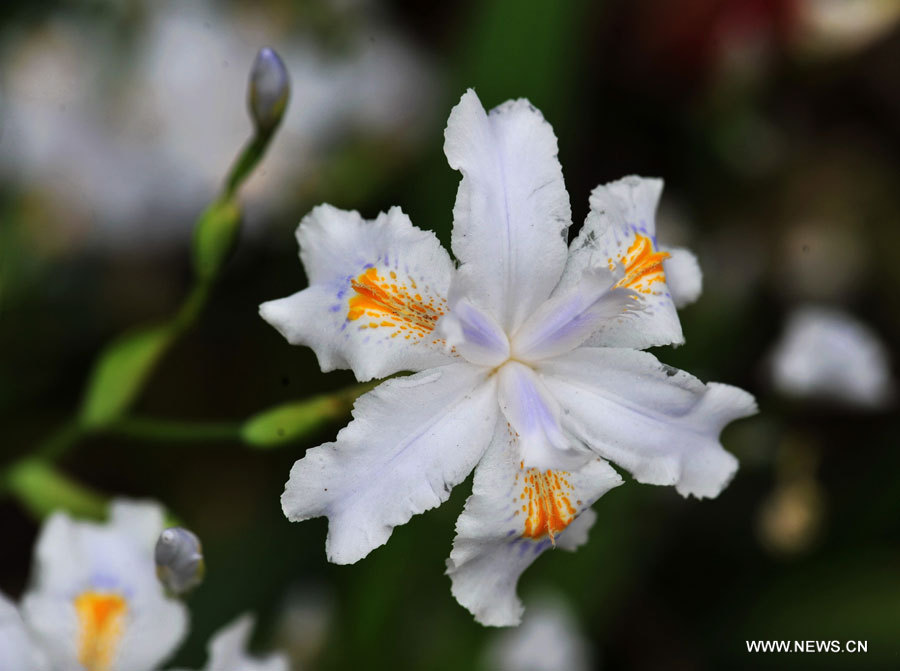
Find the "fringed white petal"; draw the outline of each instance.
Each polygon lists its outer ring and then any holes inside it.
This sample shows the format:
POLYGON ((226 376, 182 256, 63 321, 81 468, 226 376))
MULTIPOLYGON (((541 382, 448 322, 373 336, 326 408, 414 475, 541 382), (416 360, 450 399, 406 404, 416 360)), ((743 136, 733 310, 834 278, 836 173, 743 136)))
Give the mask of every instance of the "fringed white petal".
POLYGON ((633 319, 609 320, 587 343, 593 346, 626 347, 638 349, 684 342, 680 321, 666 279, 664 263, 668 255, 659 249, 656 239, 655 212, 662 189, 662 181, 632 176, 595 188, 590 197, 590 211, 582 229, 571 245, 568 261, 556 294, 566 290, 578 282, 585 271, 592 268, 624 268, 624 276, 616 286, 631 290, 639 298, 640 309, 635 311, 633 319))
POLYGON ((438 321, 447 311, 446 299, 453 269, 451 260, 433 233, 417 229, 398 207, 370 221, 364 220, 356 211, 344 211, 322 204, 304 218, 297 231, 301 258, 309 280, 309 288, 282 299, 262 303, 259 313, 292 344, 310 346, 315 352, 323 371, 349 367, 360 381, 386 376, 401 371, 418 371, 451 361, 442 342, 433 333, 438 321))
POLYGON ((625 349, 583 348, 540 365, 546 386, 565 410, 563 425, 597 453, 631 472, 639 482, 675 486, 679 494, 699 497, 716 497, 733 477, 738 465, 737 460, 721 446, 718 437, 724 426, 733 420, 755 414, 756 405, 752 395, 735 387, 716 383, 704 384, 689 374, 664 365, 648 353, 625 349))
POLYGON ((468 90, 451 112, 445 134, 444 148, 449 164, 463 174, 455 202, 452 249, 460 264, 457 280, 459 291, 493 314, 507 333, 511 333, 548 297, 558 281, 566 260, 566 233, 571 221, 570 205, 557 155, 557 141, 551 126, 527 100, 508 101, 487 114, 474 91, 468 90))
POLYGON ((589 507, 606 492, 621 483, 621 478, 604 460, 595 458, 575 472, 541 471, 524 468, 516 434, 501 420, 497 425, 492 443, 485 457, 476 469, 472 493, 456 525, 457 533, 447 567, 454 597, 473 614, 479 623, 494 626, 510 626, 520 623, 523 608, 516 591, 519 576, 542 553, 553 546, 572 551, 587 539, 587 532, 595 518, 589 507))
POLYGON ((353 421, 338 434, 337 441, 308 450, 304 458, 295 463, 282 498, 283 511, 292 522, 325 515, 330 520, 326 549, 329 560, 341 564, 354 563, 387 541, 394 527, 404 524, 413 516, 439 505, 448 498, 451 488, 467 477, 488 446, 498 413, 495 381, 482 370, 468 364, 453 364, 407 377, 390 379, 356 401, 353 421))

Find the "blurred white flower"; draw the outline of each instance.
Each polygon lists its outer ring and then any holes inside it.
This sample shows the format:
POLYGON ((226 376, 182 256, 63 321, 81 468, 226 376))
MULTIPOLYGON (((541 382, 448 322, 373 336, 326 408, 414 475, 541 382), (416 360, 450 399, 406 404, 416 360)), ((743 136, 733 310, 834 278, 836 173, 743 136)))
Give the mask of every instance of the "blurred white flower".
POLYGON ((293 589, 288 593, 276 626, 275 639, 279 648, 288 655, 292 663, 292 668, 299 669, 311 667, 314 661, 323 649, 334 624, 334 596, 321 584, 307 584, 293 589))
POLYGON ((889 355, 879 337, 868 327, 852 316, 837 309, 808 305, 796 309, 790 314, 782 337, 775 346, 771 355, 771 371, 773 383, 779 391, 789 396, 826 398, 854 406, 873 408, 884 407, 894 395, 894 384, 891 379, 889 355))
POLYGON ((35 641, 46 654, 55 671, 148 671, 155 668, 175 650, 186 631, 187 615, 183 604, 167 599, 156 576, 153 555, 154 545, 163 527, 163 511, 158 505, 117 500, 110 505, 110 520, 103 524, 73 520, 65 513, 54 513, 42 528, 36 545, 32 584, 22 600, 22 615, 35 641))
POLYGON ((795 38, 796 46, 803 52, 816 56, 833 56, 851 52, 862 48, 886 34, 900 22, 900 3, 896 0, 796 0, 795 13, 798 25, 795 38))
POLYGON ((47 668, 46 661, 31 640, 16 606, 0 592, 0 671, 43 671, 47 668))
POLYGON ((329 51, 308 37, 288 34, 277 16, 253 5, 243 5, 239 15, 207 0, 186 3, 175 0, 144 1, 131 27, 136 33, 124 42, 119 32, 96 23, 79 23, 61 14, 29 31, 8 34, 0 50, 1 116, 0 179, 31 191, 48 192, 45 205, 55 208, 69 227, 81 223, 93 244, 132 245, 184 236, 191 221, 220 186, 232 161, 253 130, 245 106, 248 74, 259 46, 274 41, 290 75, 294 96, 263 166, 247 183, 244 195, 260 207, 276 207, 297 192, 296 185, 313 175, 332 145, 350 132, 387 137, 400 146, 414 140, 429 120, 433 74, 424 57, 391 27, 363 17, 343 49, 329 51))
MULTIPOLYGON (((303 219, 296 234, 310 287, 288 297, 261 304, 259 313, 293 344, 313 347, 323 371, 350 367, 361 382, 407 370, 417 374, 388 380, 356 401, 352 421, 333 442, 311 449, 294 465, 281 502, 286 516, 295 521, 328 516, 327 556, 336 563, 354 563, 388 541, 393 528, 448 499, 450 490, 475 470, 473 492, 457 522, 457 535, 447 564, 454 596, 484 625, 517 625, 523 611, 515 590, 520 574, 551 546, 572 550, 585 542, 594 517, 589 506, 623 480, 606 460, 614 461, 644 483, 674 486, 683 496, 714 497, 730 482, 738 462, 717 440, 726 423, 756 412, 754 397, 739 388, 700 380, 664 365, 641 349, 685 341, 663 264, 670 255, 657 248, 655 215, 663 180, 631 176, 593 189, 587 222, 571 245, 566 245, 571 212, 552 128, 527 100, 510 100, 488 113, 471 89, 450 112, 443 145, 451 167, 463 173, 453 213, 452 260, 433 234, 416 228, 398 207, 367 222, 359 214, 321 205, 303 219)), ((680 270, 700 273, 695 262, 680 270)))
POLYGON ((485 656, 485 667, 491 671, 590 671, 596 668, 590 643, 580 631, 579 624, 568 605, 558 596, 543 595, 531 605, 519 628, 500 632, 494 635, 485 656))
POLYGON ((814 543, 821 531, 824 513, 825 492, 814 476, 795 478, 778 484, 761 503, 757 517, 757 532, 763 544, 773 553, 791 554, 805 551, 814 543))
POLYGON ((251 614, 244 614, 218 632, 213 638, 208 646, 209 658, 202 671, 288 671, 289 667, 286 656, 280 653, 271 654, 261 659, 248 655, 247 648, 253 629, 255 620, 251 614))

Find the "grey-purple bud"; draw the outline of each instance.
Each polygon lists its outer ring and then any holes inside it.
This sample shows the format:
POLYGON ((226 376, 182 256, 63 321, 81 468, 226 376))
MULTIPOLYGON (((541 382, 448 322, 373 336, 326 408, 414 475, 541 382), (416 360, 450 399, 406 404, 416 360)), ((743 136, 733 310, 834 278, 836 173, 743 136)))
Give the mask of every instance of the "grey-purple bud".
POLYGON ((258 52, 251 69, 248 93, 248 103, 251 115, 258 129, 264 132, 271 132, 280 123, 290 95, 290 78, 284 63, 274 49, 265 46, 258 52))
POLYGON ((181 527, 171 527, 162 531, 155 548, 155 557, 157 576, 167 589, 176 594, 182 594, 192 589, 202 582, 205 570, 201 544, 197 536, 190 531, 181 527))

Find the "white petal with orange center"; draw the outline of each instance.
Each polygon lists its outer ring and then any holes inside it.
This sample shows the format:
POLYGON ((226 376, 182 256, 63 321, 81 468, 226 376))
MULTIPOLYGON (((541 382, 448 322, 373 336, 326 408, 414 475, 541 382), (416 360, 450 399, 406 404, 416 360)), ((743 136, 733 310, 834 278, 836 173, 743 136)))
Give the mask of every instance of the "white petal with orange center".
POLYGON ((524 610, 515 590, 521 573, 543 552, 554 547, 572 550, 585 542, 595 516, 589 508, 601 495, 622 482, 621 477, 602 459, 594 458, 575 472, 539 471, 524 467, 516 434, 502 419, 497 425, 491 446, 475 472, 473 490, 456 525, 457 533, 447 567, 454 597, 483 624, 495 626, 517 625, 524 610))
POLYGON ((666 281, 665 262, 670 255, 658 247, 656 240, 655 212, 662 189, 662 181, 632 176, 595 188, 590 197, 590 211, 582 229, 571 245, 567 265, 554 295, 566 290, 578 282, 585 271, 592 268, 622 269, 624 275, 617 287, 632 290, 641 305, 632 319, 619 319, 606 321, 588 341, 588 345, 642 349, 647 347, 683 343, 684 339, 676 308, 666 281))
POLYGON ((106 523, 76 521, 63 513, 54 513, 42 527, 36 546, 32 586, 23 598, 22 611, 29 630, 49 658, 52 668, 67 671, 152 671, 173 652, 186 632, 187 614, 183 605, 166 597, 155 573, 153 547, 163 525, 163 510, 156 504, 116 500, 111 505, 110 521, 106 523))
POLYGON ((386 376, 402 370, 416 371, 450 362, 452 358, 445 350, 445 343, 432 332, 447 309, 446 299, 452 272, 452 262, 433 233, 416 229, 398 207, 366 221, 356 211, 344 211, 322 204, 304 218, 297 231, 301 259, 309 279, 309 288, 282 299, 267 302, 260 306, 260 315, 293 344, 310 346, 315 352, 323 371, 350 367, 360 381, 386 376))

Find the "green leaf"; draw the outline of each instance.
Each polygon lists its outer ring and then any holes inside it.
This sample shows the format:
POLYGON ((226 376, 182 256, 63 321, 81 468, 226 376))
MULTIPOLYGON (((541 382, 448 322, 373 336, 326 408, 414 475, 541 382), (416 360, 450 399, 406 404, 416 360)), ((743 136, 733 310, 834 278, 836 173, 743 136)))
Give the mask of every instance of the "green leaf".
POLYGON ((241 221, 241 208, 236 200, 230 198, 214 202, 202 213, 197 222, 195 230, 193 247, 194 269, 201 282, 208 282, 215 278, 221 267, 230 255, 236 243, 241 221))
POLYGON ((171 325, 165 324, 146 328, 124 335, 110 344, 101 355, 96 363, 86 391, 79 419, 84 427, 93 428, 105 425, 119 417, 134 400, 155 364, 171 342, 174 334, 171 325))
POLYGON ((35 518, 42 519, 57 510, 63 510, 75 516, 97 519, 106 517, 107 501, 104 497, 57 471, 49 462, 34 457, 17 462, 6 475, 6 487, 35 518))
POLYGON ((347 401, 339 396, 319 396, 307 400, 289 403, 266 410, 246 420, 241 429, 241 436, 244 441, 252 446, 265 448, 278 446, 296 441, 313 433, 330 422, 340 418, 348 412, 349 408, 347 401))
POLYGON ((242 426, 240 432, 242 440, 250 445, 263 448, 274 447, 297 441, 312 434, 329 423, 344 418, 350 411, 356 399, 363 394, 375 388, 381 381, 369 382, 371 383, 358 384, 332 394, 317 396, 306 400, 287 403, 261 412, 247 419, 242 426))

